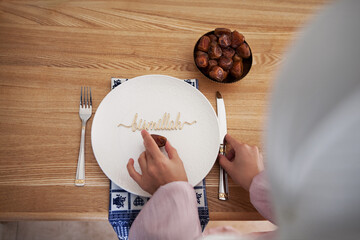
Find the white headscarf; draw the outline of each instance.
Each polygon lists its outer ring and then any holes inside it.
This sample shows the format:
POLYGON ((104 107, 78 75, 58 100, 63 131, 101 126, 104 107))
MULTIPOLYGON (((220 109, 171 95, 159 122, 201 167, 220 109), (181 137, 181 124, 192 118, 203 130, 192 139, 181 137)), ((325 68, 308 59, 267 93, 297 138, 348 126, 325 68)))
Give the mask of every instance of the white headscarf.
POLYGON ((279 239, 360 239, 360 1, 341 1, 326 9, 309 26, 288 56, 274 88, 265 144, 268 155, 268 168, 275 213, 279 227, 279 239))
POLYGON ((360 239, 360 1, 341 1, 328 7, 309 24, 287 56, 282 70, 275 84, 273 91, 265 144, 267 155, 267 167, 275 216, 279 226, 277 239, 284 240, 360 239))

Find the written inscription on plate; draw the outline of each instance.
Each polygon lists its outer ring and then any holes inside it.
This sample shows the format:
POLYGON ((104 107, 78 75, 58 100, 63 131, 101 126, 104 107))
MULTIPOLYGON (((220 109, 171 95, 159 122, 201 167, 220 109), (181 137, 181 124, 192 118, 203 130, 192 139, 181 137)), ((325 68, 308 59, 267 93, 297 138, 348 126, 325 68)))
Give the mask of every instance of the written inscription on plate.
POLYGON ((140 131, 144 129, 147 130, 182 130, 185 125, 191 125, 196 124, 196 121, 188 122, 187 121, 183 122, 180 121, 180 113, 178 113, 176 118, 175 120, 171 120, 171 118, 170 113, 164 113, 163 117, 159 119, 156 121, 149 121, 142 119, 138 119, 138 113, 136 113, 134 117, 131 125, 126 125, 122 123, 118 124, 118 128, 119 127, 131 128, 133 132, 137 131, 138 130, 140 131))

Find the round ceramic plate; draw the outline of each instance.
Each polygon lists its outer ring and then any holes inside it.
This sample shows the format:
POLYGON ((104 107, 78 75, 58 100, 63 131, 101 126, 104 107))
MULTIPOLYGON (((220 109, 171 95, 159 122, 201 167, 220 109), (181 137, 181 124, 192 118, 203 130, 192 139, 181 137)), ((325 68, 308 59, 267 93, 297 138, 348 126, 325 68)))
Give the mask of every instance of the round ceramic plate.
POLYGON ((177 150, 180 157, 183 160, 189 183, 195 186, 208 174, 216 160, 219 148, 219 130, 217 117, 211 105, 204 95, 194 87, 180 79, 162 75, 147 75, 131 79, 112 90, 100 103, 93 120, 91 135, 93 152, 99 165, 108 178, 123 189, 140 196, 150 196, 150 194, 142 190, 134 180, 129 176, 126 166, 130 157, 135 159, 135 169, 141 173, 137 160, 139 156, 144 150, 143 142, 140 131, 145 121, 150 133, 165 136, 177 150))

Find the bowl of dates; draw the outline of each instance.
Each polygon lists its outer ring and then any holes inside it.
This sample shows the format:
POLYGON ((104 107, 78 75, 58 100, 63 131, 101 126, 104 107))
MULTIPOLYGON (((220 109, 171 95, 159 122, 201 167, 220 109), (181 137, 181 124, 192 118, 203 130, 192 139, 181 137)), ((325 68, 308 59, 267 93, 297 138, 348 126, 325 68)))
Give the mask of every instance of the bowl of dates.
POLYGON ((216 28, 216 29, 203 35, 197 42, 194 49, 194 60, 197 67, 206 77, 216 82, 225 83, 231 83, 239 81, 247 75, 252 65, 252 53, 250 47, 246 41, 244 35, 235 30, 233 31, 226 28, 216 28))

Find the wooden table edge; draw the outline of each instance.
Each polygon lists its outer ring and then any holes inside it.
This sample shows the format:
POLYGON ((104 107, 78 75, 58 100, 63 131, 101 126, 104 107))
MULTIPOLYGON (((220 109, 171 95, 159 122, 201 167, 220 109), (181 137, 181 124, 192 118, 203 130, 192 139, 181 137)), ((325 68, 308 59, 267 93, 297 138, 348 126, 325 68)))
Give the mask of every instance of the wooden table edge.
POLYGON ((11 221, 107 221, 108 219, 108 213, 72 213, 55 213, 41 212, 37 213, 21 212, 4 212, 0 213, 0 222, 11 221))

